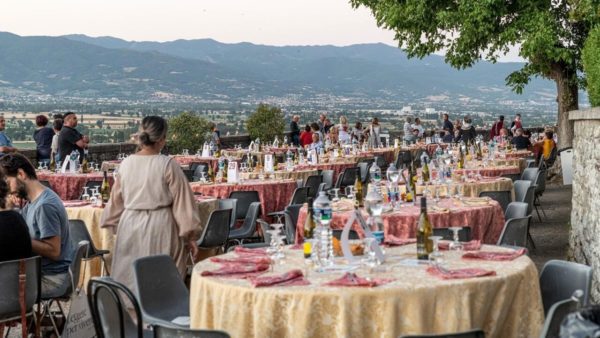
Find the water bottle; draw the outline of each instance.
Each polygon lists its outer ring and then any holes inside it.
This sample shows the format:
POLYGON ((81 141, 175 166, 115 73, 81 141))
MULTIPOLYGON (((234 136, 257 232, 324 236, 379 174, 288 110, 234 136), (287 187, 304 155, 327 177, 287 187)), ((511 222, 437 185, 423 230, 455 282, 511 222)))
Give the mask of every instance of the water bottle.
POLYGON ((377 164, 377 157, 375 157, 374 161, 370 169, 369 168, 369 173, 371 181, 377 185, 381 180, 382 179, 381 175, 381 170, 379 166, 377 164))
POLYGON ((332 208, 331 203, 325 192, 321 191, 317 199, 313 203, 313 208, 314 216, 318 223, 316 230, 315 238, 317 241, 317 250, 318 264, 321 266, 329 266, 333 264, 333 257, 332 232, 330 227, 330 223, 332 218, 332 208))

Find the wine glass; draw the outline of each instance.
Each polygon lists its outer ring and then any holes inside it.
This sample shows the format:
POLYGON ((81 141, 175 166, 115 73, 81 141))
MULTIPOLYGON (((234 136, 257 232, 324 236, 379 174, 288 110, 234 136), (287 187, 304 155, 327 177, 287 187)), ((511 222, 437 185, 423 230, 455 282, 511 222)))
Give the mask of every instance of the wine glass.
POLYGON ((463 248, 463 244, 459 241, 459 231, 462 230, 462 227, 451 227, 449 228, 453 233, 453 242, 451 242, 449 246, 449 250, 458 251, 462 251, 464 247, 463 248))
POLYGON ((339 197, 339 190, 341 189, 337 188, 333 188, 332 191, 333 189, 333 195, 334 193, 332 200, 332 202, 339 202, 340 198, 339 197))
POLYGON ((364 245, 364 257, 363 262, 366 266, 370 268, 374 268, 377 264, 377 260, 375 252, 373 248, 376 242, 376 239, 372 237, 366 237, 363 239, 364 245))
POLYGON ((99 163, 95 163, 95 171, 98 172, 100 171, 99 163))
POLYGON ((430 260, 433 256, 433 258, 436 262, 442 255, 439 250, 439 241, 444 238, 441 236, 429 236, 429 238, 432 242, 433 246, 433 251, 430 255, 430 260))
POLYGON ((90 195, 88 193, 88 187, 86 186, 84 186, 84 192, 82 196, 82 200, 87 201, 91 200, 90 199, 90 195))
POLYGON ((355 198, 355 187, 352 185, 350 186, 345 187, 345 194, 348 199, 354 200, 355 198))

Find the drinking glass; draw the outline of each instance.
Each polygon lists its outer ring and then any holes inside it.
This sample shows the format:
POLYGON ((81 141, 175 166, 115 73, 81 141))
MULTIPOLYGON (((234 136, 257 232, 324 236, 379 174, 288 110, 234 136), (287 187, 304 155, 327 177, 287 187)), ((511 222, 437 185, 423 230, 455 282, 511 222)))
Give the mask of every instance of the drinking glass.
POLYGON ((55 171, 56 173, 60 173, 61 171, 62 163, 61 161, 57 161, 55 171))
POLYGON ((436 260, 443 256, 442 255, 439 250, 439 241, 444 238, 441 236, 431 236, 428 238, 432 241, 433 245, 433 251, 430 255, 430 260, 432 256, 436 260))
POLYGON ((82 196, 82 200, 87 201, 91 200, 90 199, 90 195, 88 193, 88 187, 86 186, 84 186, 84 192, 82 196))
POLYGON ((334 188, 332 189, 334 194, 332 201, 333 202, 339 202, 340 198, 339 197, 339 190, 341 189, 337 188, 334 188))
POLYGON ((345 189, 345 194, 348 199, 354 200, 355 198, 355 193, 354 186, 347 186, 345 189))
POLYGON ((364 245, 364 257, 363 262, 366 266, 370 268, 374 268, 377 264, 377 260, 375 252, 372 247, 376 244, 376 239, 371 237, 366 237, 363 239, 364 245))
POLYGON ((448 228, 453 232, 453 237, 454 241, 450 243, 449 248, 449 250, 457 251, 461 251, 463 250, 463 246, 461 242, 459 240, 459 231, 463 228, 461 227, 452 227, 448 228))

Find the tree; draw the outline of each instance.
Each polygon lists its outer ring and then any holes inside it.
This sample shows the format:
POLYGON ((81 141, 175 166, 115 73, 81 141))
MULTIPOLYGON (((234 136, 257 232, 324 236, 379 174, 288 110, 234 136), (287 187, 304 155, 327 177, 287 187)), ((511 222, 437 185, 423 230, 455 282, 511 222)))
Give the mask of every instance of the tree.
POLYGON ((187 149, 192 152, 201 147, 207 138, 207 134, 210 132, 209 123, 207 120, 201 117, 193 115, 188 112, 183 112, 177 116, 173 117, 168 120, 168 146, 169 152, 173 154, 177 153, 181 153, 183 149, 187 149))
POLYGON ((600 106, 600 26, 598 26, 592 30, 585 44, 583 51, 583 64, 585 73, 589 99, 592 106, 600 106))
POLYGON ((596 9, 595 0, 443 0, 349 0, 353 7, 365 6, 371 10, 379 26, 395 31, 395 38, 410 57, 422 57, 438 51, 446 51, 445 61, 457 69, 464 69, 483 59, 494 62, 512 47, 520 45, 520 56, 528 61, 523 67, 507 76, 506 82, 516 93, 521 93, 532 77, 540 76, 555 81, 557 88, 559 149, 572 146, 573 126, 568 119, 568 111, 578 109, 578 90, 584 83, 580 77, 582 69, 581 50, 591 27, 589 9, 596 9))
POLYGON ((273 142, 276 136, 282 142, 285 125, 284 116, 280 108, 260 103, 255 112, 250 115, 246 122, 246 128, 252 139, 260 138, 260 142, 273 142))

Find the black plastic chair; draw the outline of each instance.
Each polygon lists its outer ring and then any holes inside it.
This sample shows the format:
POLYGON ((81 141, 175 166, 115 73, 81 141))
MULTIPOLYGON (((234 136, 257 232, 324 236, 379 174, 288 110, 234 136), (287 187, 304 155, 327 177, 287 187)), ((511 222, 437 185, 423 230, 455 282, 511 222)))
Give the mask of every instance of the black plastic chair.
POLYGON ((385 168, 389 165, 383 156, 376 156, 374 157, 374 161, 382 170, 385 168))
POLYGON ((190 182, 194 182, 194 170, 188 169, 182 169, 189 183, 190 182))
POLYGON ((192 162, 191 164, 190 162, 189 169, 192 170, 194 172, 196 171, 197 167, 202 166, 204 166, 206 169, 206 173, 208 170, 209 163, 203 162, 192 162))
MULTIPOLYGON (((308 187, 303 187, 301 188, 296 188, 292 196, 292 198, 288 206, 290 205, 303 204, 307 202, 308 195, 309 189, 308 187)), ((281 220, 284 216, 284 210, 280 211, 278 211, 269 213, 267 216, 272 217, 276 219, 276 223, 281 223, 281 220)))
MULTIPOLYGON (((0 262, 0 325, 21 320, 21 309, 19 295, 19 270, 21 260, 8 261, 0 262)), ((36 256, 29 258, 24 258, 26 279, 25 280, 25 310, 27 318, 34 315, 34 304, 39 302, 41 286, 41 257, 36 256)), ((21 329, 27 329, 27 327, 21 329)))
POLYGON ((315 198, 319 190, 319 187, 322 182, 323 184, 323 176, 321 175, 310 175, 312 176, 308 176, 303 186, 309 188, 308 195, 310 197, 311 197, 315 198))
POLYGON ((258 202, 260 203, 260 199, 258 191, 232 191, 228 198, 237 199, 235 219, 240 220, 245 218, 248 212, 249 207, 251 203, 258 202))
POLYGON ((291 244, 295 242, 296 229, 299 212, 303 205, 304 204, 296 204, 287 206, 284 212, 285 232, 287 243, 291 244))
POLYGON ((133 269, 135 284, 137 289, 136 298, 140 307, 144 322, 154 324, 158 323, 175 327, 189 327, 189 292, 172 258, 167 255, 154 255, 137 259, 133 263, 133 269))
POLYGON ((154 338, 228 338, 231 336, 229 334, 223 331, 213 330, 198 330, 178 328, 160 325, 153 325, 154 338))
POLYGON ((559 260, 550 260, 544 266, 540 275, 540 285, 541 293, 544 309, 544 313, 547 314, 552 305, 560 301, 565 300, 570 298, 576 290, 582 290, 581 301, 583 306, 588 305, 590 292, 592 281, 592 268, 582 264, 559 260))
POLYGON ((480 192, 479 197, 489 197, 494 200, 498 202, 504 211, 505 211, 508 205, 508 204, 512 202, 512 192, 510 191, 484 191, 480 192))
POLYGON ((236 221, 236 219, 237 199, 227 198, 225 199, 219 199, 218 202, 218 209, 230 209, 231 211, 230 224, 230 228, 233 229, 235 225, 236 221))
POLYGON ((115 281, 108 277, 96 278, 90 280, 87 287, 87 296, 96 332, 98 338, 127 338, 136 337, 140 338, 153 336, 152 332, 143 329, 143 322, 140 307, 133 293, 124 285, 115 281), (136 318, 131 318, 131 312, 127 310, 127 306, 133 307, 133 312, 136 318), (129 305, 123 301, 122 296, 125 296, 129 305))
POLYGON ((528 206, 527 203, 521 202, 510 202, 505 211, 505 218, 506 220, 514 218, 522 218, 528 216, 527 213, 528 206))
POLYGON ((540 338, 556 338, 560 337, 560 325, 568 314, 578 311, 580 307, 580 299, 583 294, 582 290, 576 290, 570 298, 562 301, 557 302, 549 309, 540 338))
MULTIPOLYGON (((360 237, 356 231, 351 229, 350 228, 348 239, 351 240, 356 240, 360 239, 360 237)), ((343 231, 342 229, 333 229, 332 232, 333 237, 334 237, 339 240, 341 240, 341 236, 343 231)))
POLYGON ((533 204, 535 195, 535 186, 531 181, 525 180, 518 180, 514 182, 515 197, 515 201, 519 202, 523 202, 528 204, 528 208, 527 215, 531 215, 533 208, 533 204))
POLYGON ((358 167, 350 167, 352 168, 348 168, 344 169, 343 173, 339 175, 334 188, 343 189, 348 186, 354 185, 357 177, 360 177, 360 171, 358 167))
POLYGON ((199 248, 204 249, 222 248, 226 245, 230 232, 230 219, 232 211, 229 209, 213 210, 210 215, 207 223, 200 238, 197 242, 199 248))
POLYGON ((531 215, 521 218, 516 218, 508 219, 505 223, 503 230, 497 243, 497 245, 502 246, 510 246, 527 247, 527 236, 529 232, 529 224, 531 215))
POLYGON ((481 330, 478 329, 474 330, 456 333, 436 334, 413 335, 405 335, 400 338, 485 338, 485 333, 481 330))
POLYGON ((410 151, 400 151, 398 154, 395 165, 397 169, 404 169, 409 167, 412 161, 412 155, 410 151))
POLYGON ((334 171, 332 170, 322 170, 320 174, 322 175, 323 179, 323 183, 325 183, 324 190, 328 190, 332 188, 333 188, 334 180, 334 171))
POLYGON ((261 211, 261 204, 258 202, 251 203, 247 213, 244 219, 242 226, 236 229, 232 229, 229 234, 227 242, 232 242, 236 244, 243 244, 247 240, 257 239, 252 237, 256 230, 256 223, 261 211))
POLYGON ((75 248, 80 241, 86 241, 89 243, 89 247, 86 253, 83 258, 85 260, 90 260, 97 257, 101 258, 101 270, 103 275, 105 272, 108 277, 109 272, 106 266, 106 263, 104 255, 107 255, 111 252, 108 250, 102 250, 96 248, 85 224, 82 220, 69 220, 69 228, 70 238, 72 243, 75 248))
MULTIPOLYGON (((436 236, 441 236, 443 240, 454 240, 453 233, 449 228, 433 228, 433 235, 436 236)), ((471 241, 472 237, 471 228, 469 227, 462 227, 458 232, 459 237, 459 241, 463 242, 467 242, 471 241)))
POLYGON ((197 164, 193 170, 193 181, 197 181, 201 179, 203 176, 204 174, 204 177, 208 178, 208 165, 206 164, 197 164))

